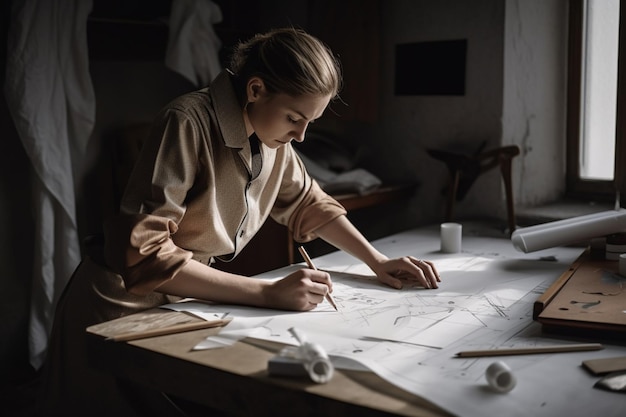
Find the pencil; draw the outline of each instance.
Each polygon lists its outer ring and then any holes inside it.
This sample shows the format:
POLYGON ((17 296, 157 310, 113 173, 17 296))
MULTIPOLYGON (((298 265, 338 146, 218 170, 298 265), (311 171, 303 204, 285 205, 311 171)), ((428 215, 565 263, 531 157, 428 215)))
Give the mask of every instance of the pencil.
POLYGON ((603 349, 603 345, 598 343, 589 343, 585 344, 574 344, 558 345, 538 347, 513 348, 490 349, 486 350, 464 351, 456 353, 456 357, 478 357, 495 356, 514 355, 531 354, 548 353, 571 352, 598 350, 603 349))
MULTIPOLYGON (((299 246, 299 251, 310 269, 317 270, 311 259, 303 246, 299 246)), ((325 296, 327 300, 333 307, 338 312, 338 308, 330 292, 327 292, 325 296)))

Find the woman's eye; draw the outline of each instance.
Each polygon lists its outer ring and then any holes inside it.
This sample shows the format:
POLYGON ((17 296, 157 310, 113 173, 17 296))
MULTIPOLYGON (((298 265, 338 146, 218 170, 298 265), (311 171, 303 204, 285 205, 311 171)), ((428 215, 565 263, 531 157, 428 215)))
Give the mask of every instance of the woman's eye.
POLYGON ((293 124, 296 124, 297 122, 297 120, 293 119, 291 116, 287 116, 289 122, 293 124))

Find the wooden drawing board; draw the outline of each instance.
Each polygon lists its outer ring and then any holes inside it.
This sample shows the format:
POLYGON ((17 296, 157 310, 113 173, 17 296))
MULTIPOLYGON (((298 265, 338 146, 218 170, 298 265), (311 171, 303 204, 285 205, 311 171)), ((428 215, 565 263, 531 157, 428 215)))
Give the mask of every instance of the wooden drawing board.
POLYGON ((218 327, 226 325, 231 320, 227 319, 204 320, 187 312, 181 312, 157 308, 126 316, 106 322, 94 325, 87 328, 87 332, 97 334, 105 337, 111 340, 125 341, 195 330, 206 328, 218 327))
POLYGON ((624 338, 626 334, 626 278, 618 273, 618 262, 614 261, 591 259, 587 250, 537 301, 534 306, 534 316, 537 321, 552 329, 584 329, 602 331, 619 338, 624 338))

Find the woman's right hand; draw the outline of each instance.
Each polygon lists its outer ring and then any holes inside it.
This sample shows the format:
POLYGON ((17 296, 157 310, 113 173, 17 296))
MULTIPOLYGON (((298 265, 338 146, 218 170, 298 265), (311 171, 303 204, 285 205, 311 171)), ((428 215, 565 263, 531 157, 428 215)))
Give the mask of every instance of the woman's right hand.
POLYGON ((265 296, 267 307, 278 309, 302 311, 308 311, 314 309, 318 304, 322 303, 327 292, 332 292, 332 283, 330 275, 326 272, 309 269, 301 269, 265 287, 265 296))

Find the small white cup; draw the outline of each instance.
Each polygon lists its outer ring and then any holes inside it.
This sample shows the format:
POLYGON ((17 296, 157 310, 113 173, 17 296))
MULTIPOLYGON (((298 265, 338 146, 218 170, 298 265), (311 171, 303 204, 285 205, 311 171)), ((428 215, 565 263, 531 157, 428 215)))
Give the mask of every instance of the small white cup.
POLYGON ((456 253, 461 252, 462 244, 462 224, 456 223, 446 222, 448 223, 442 223, 440 227, 441 241, 441 252, 448 253, 456 253))
POLYGON ((516 379, 508 365, 501 361, 496 361, 487 368, 485 376, 489 385, 495 390, 502 393, 511 391, 516 386, 516 379))

